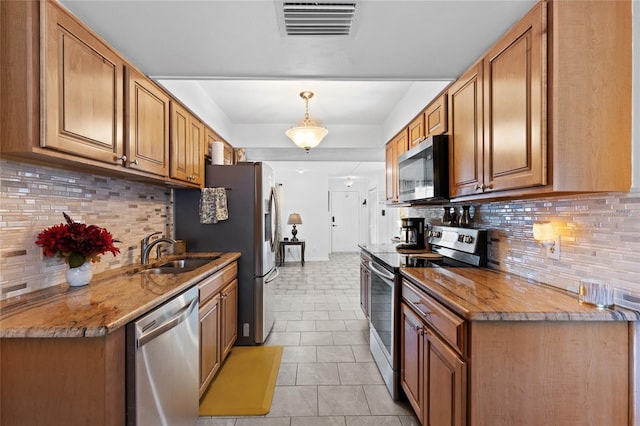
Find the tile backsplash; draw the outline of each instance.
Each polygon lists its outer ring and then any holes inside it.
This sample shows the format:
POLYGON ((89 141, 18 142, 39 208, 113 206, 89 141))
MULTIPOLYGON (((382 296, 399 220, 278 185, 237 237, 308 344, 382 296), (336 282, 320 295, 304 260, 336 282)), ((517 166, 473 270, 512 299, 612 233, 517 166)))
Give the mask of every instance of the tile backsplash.
POLYGON ((171 192, 168 188, 120 179, 5 160, 0 160, 0 299, 63 283, 66 266, 61 258, 44 258, 40 247, 35 244, 37 234, 49 226, 64 223, 63 211, 69 214, 74 220, 106 228, 119 242, 120 254, 114 257, 111 253, 101 256, 101 261, 92 265, 94 273, 138 262, 140 240, 151 232, 161 231, 168 236, 173 236, 171 197, 171 192))
MULTIPOLYGON (((616 287, 638 293, 640 289, 640 192, 629 192, 553 197, 525 200, 498 201, 485 203, 470 203, 475 227, 488 229, 489 242, 489 267, 511 273, 532 280, 577 292, 580 278, 599 278, 611 283, 616 287), (555 230, 561 237, 560 260, 547 259, 543 247, 532 238, 532 223, 543 220, 551 221, 555 230)), ((412 207, 407 210, 411 217, 425 217, 427 223, 440 224, 443 213, 443 207, 412 207)), ((464 203, 454 204, 458 212, 464 203)))

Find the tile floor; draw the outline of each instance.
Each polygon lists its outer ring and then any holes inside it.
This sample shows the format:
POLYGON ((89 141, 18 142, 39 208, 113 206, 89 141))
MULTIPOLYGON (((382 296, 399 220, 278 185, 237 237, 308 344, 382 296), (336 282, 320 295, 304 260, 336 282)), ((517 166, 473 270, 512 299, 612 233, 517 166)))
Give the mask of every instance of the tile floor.
POLYGON ((276 321, 266 344, 285 346, 271 409, 267 416, 234 418, 201 418, 197 426, 406 426, 419 424, 407 402, 396 403, 390 397, 370 353, 368 345, 369 335, 367 321, 359 306, 359 255, 355 253, 332 254, 328 262, 306 262, 304 268, 298 263, 288 263, 282 268, 276 289, 276 321))

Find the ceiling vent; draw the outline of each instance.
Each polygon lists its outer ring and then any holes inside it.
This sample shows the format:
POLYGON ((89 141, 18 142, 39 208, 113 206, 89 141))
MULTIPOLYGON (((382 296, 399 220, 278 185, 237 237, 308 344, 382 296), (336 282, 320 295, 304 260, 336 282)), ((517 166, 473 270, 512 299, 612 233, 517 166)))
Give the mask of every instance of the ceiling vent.
POLYGON ((278 2, 282 9, 282 14, 283 20, 281 25, 281 29, 285 35, 292 36, 347 36, 351 35, 355 16, 356 2, 278 2))

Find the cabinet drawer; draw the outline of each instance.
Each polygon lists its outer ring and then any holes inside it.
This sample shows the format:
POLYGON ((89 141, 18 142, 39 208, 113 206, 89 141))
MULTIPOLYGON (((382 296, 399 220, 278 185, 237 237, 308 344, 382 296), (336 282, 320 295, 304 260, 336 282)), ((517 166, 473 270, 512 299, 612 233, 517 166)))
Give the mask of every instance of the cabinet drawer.
POLYGON ((199 283, 199 298, 200 304, 204 303, 207 300, 214 294, 220 291, 222 287, 236 277, 238 272, 237 262, 233 262, 222 269, 199 283))
POLYGON ((465 355, 466 347, 465 334, 466 336, 466 324, 464 320, 452 312, 450 310, 403 278, 402 289, 402 294, 403 300, 415 310, 427 324, 455 349, 460 353, 465 355))

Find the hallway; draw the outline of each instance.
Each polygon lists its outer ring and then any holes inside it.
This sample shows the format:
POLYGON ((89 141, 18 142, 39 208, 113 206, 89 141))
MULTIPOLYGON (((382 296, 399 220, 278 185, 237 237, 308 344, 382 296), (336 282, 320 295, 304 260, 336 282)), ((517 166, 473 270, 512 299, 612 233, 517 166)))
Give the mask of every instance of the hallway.
POLYGON ((276 289, 275 323, 266 344, 285 346, 270 413, 262 417, 222 418, 201 418, 197 426, 406 426, 419 424, 407 402, 397 403, 392 401, 369 351, 368 343, 369 337, 368 324, 359 306, 359 253, 339 253, 332 254, 329 262, 306 262, 304 268, 298 263, 288 263, 282 268, 276 289))

